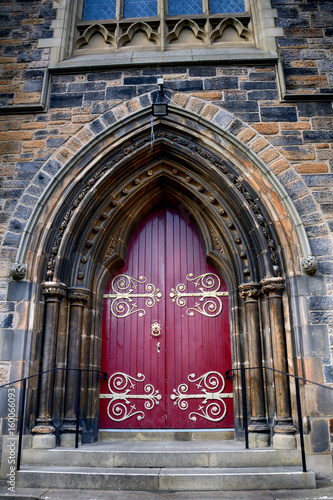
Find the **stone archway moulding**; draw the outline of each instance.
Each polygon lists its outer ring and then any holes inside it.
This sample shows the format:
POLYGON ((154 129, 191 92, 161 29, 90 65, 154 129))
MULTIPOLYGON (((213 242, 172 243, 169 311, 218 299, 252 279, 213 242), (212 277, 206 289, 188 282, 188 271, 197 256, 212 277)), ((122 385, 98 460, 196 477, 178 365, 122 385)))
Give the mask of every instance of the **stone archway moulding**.
MULTIPOLYGON (((281 203, 297 235, 302 261, 302 271, 311 275, 316 269, 315 259, 311 254, 311 249, 303 223, 291 199, 283 186, 272 170, 266 164, 257 152, 256 145, 256 140, 263 140, 254 130, 244 124, 237 136, 229 131, 236 119, 233 115, 200 99, 177 93, 172 99, 176 105, 169 104, 170 115, 176 127, 178 121, 182 126, 193 123, 207 130, 211 137, 218 137, 232 148, 235 153, 235 157, 229 156, 233 161, 238 155, 243 161, 259 171, 262 177, 269 184, 281 203), (251 142, 242 140, 246 135, 246 131, 251 137, 251 142), (198 114, 192 109, 200 110, 198 114)), ((74 152, 70 147, 69 140, 54 156, 58 164, 63 164, 54 176, 40 198, 31 215, 23 234, 17 254, 17 263, 25 262, 32 235, 44 209, 59 185, 66 177, 75 165, 87 156, 95 147, 120 130, 130 130, 136 121, 144 119, 149 127, 150 122, 151 110, 150 106, 143 107, 139 98, 135 98, 114 108, 99 119, 86 126, 87 135, 90 139, 85 143, 79 140, 83 147, 74 152), (136 110, 128 115, 128 109, 136 110)), ((285 160, 275 149, 274 163, 285 160)), ((103 150, 93 161, 99 160, 107 151, 103 150)), ((266 140, 267 144, 265 152, 274 149, 266 140)), ((243 171, 244 177, 250 174, 243 171)), ((152 101, 151 93, 147 98, 152 101)), ((242 163, 238 158, 238 163, 241 167, 242 163)), ((12 273, 15 280, 15 268, 12 273)))
MULTIPOLYGON (((156 141, 150 149, 151 109, 148 105, 125 116, 126 106, 121 105, 85 128, 86 135, 92 139, 71 155, 70 140, 54 157, 67 159, 49 184, 32 215, 19 249, 18 261, 39 261, 34 266, 44 270, 38 277, 45 279, 46 260, 28 256, 28 252, 43 252, 47 259, 56 234, 62 233, 54 255, 58 265, 56 274, 50 265, 50 280, 42 283, 41 289, 45 298, 44 347, 41 359, 44 367, 55 366, 57 351, 62 353, 64 363, 72 370, 80 366, 99 367, 101 332, 100 323, 103 286, 113 270, 109 261, 104 258, 107 252, 106 243, 112 248, 112 238, 116 239, 116 251, 110 249, 110 258, 121 259, 130 236, 130 229, 139 219, 138 213, 148 211, 155 203, 159 194, 184 197, 184 204, 202 229, 201 234, 207 234, 208 254, 216 266, 228 274, 232 316, 232 329, 235 367, 245 359, 254 367, 262 363, 261 340, 267 343, 267 362, 273 358, 272 353, 280 346, 274 362, 281 371, 287 371, 284 317, 282 293, 285 287, 284 268, 276 264, 274 253, 281 256, 287 236, 285 227, 278 233, 274 226, 281 223, 268 196, 272 191, 283 207, 281 213, 293 223, 294 235, 289 235, 301 250, 303 256, 309 256, 309 244, 300 218, 281 183, 253 148, 231 133, 230 128, 236 122, 235 116, 195 98, 193 103, 202 105, 200 114, 188 109, 171 105, 168 118, 155 122, 156 141), (66 313, 70 319, 66 331, 68 346, 54 318, 63 318, 66 313), (80 264, 86 265, 87 271, 80 276, 80 264), (271 343, 268 324, 274 324, 271 343), (46 213, 48 217, 44 228, 40 222, 46 213), (226 219, 223 205, 233 217, 226 219), (243 335, 250 344, 244 347, 241 339, 243 335), (261 308, 266 311, 260 321, 261 308), (202 208, 195 207, 198 198, 202 208), (248 270, 243 263, 247 258, 248 270), (193 202, 194 191, 197 195, 193 202)), ((251 399, 252 435, 262 435, 265 443, 275 413, 275 432, 285 433, 294 432, 288 389, 277 376, 273 382, 285 396, 266 412, 265 399, 259 379, 251 381, 254 392, 251 399), (258 399, 254 395, 261 392, 264 396, 258 399)), ((35 435, 44 432, 43 424, 53 436, 54 426, 51 391, 41 390, 35 435)), ((71 434, 75 415, 75 399, 71 392, 75 384, 68 378, 65 388, 56 382, 57 393, 66 394, 65 412, 59 425, 60 432, 71 434)), ((96 422, 98 395, 97 382, 91 395, 84 395, 90 400, 87 421, 96 422)), ((45 375, 41 387, 53 387, 52 375, 45 375)), ((129 106, 138 108, 140 100, 136 99, 129 106)), ((287 274, 292 274, 295 269, 291 263, 287 274)), ((243 133, 253 130, 243 124, 243 133)), ((269 385, 266 391, 271 391, 270 400, 275 398, 269 385)), ((237 419, 241 420, 241 411, 237 410, 237 419)))

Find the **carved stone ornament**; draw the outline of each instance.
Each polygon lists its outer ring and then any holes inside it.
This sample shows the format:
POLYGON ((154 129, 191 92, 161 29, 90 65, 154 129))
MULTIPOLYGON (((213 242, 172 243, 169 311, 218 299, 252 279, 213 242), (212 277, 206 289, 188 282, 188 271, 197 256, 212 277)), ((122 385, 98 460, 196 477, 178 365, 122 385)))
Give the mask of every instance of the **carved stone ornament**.
POLYGON ((67 288, 65 284, 58 282, 46 282, 42 284, 43 290, 43 295, 57 295, 61 298, 66 297, 66 288, 67 288))
POLYGON ((256 283, 245 283, 247 284, 240 285, 238 288, 240 296, 243 300, 249 299, 252 298, 256 298, 261 294, 260 285, 256 283))
POLYGON ((16 280, 21 280, 25 278, 27 270, 27 265, 19 262, 15 262, 11 267, 10 269, 10 273, 13 279, 16 280))
POLYGON ((262 288, 262 292, 266 294, 273 292, 280 294, 281 294, 285 287, 285 280, 282 278, 270 278, 261 282, 262 288))
POLYGON ((89 298, 90 292, 87 288, 71 287, 73 288, 68 288, 67 295, 68 298, 72 301, 82 301, 86 302, 89 298))
MULTIPOLYGON (((229 181, 242 195, 258 219, 259 225, 266 240, 270 255, 272 270, 274 277, 279 277, 281 272, 279 262, 279 257, 276 245, 269 230, 269 225, 261 212, 261 208, 258 203, 247 190, 242 178, 239 178, 230 171, 230 167, 226 162, 212 156, 204 148, 193 144, 188 140, 176 135, 163 130, 156 133, 156 139, 165 139, 191 150, 191 154, 195 154, 203 158, 221 171, 229 181)), ((58 229, 49 258, 47 268, 46 279, 51 283, 53 278, 55 269, 56 258, 65 232, 71 219, 86 196, 92 188, 107 172, 131 153, 150 144, 151 138, 149 134, 122 150, 117 150, 112 158, 109 158, 105 164, 99 169, 85 185, 75 200, 68 209, 58 229)), ((114 252, 113 241, 111 241, 110 246, 105 256, 105 259, 114 252)), ((114 208, 118 203, 114 192, 110 205, 114 208)), ((93 241, 89 240, 86 245, 89 249, 93 245, 93 241)), ((146 175, 150 176, 153 174, 153 170, 148 170, 146 175)), ((221 215, 227 215, 224 209, 220 209, 221 215)), ((247 270, 244 270, 244 275, 248 275, 247 270)))
POLYGON ((311 275, 315 274, 318 269, 318 265, 316 257, 312 256, 309 256, 301 258, 301 265, 302 271, 306 273, 307 274, 311 275))

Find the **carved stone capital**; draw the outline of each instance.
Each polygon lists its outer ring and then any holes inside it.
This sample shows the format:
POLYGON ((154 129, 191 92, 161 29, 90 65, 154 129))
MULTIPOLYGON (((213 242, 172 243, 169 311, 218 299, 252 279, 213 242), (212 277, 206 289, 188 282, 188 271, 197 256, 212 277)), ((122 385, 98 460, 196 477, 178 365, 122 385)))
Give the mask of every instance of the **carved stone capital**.
POLYGON ((285 287, 285 282, 284 278, 278 277, 274 278, 271 278, 265 279, 261 281, 262 291, 264 293, 267 295, 272 294, 270 293, 281 295, 285 287))
POLYGON ((261 293, 260 284, 256 283, 251 282, 253 283, 248 283, 240 285, 238 289, 240 296, 243 300, 247 300, 255 298, 256 299, 261 293))
POLYGON ((25 278, 27 270, 27 265, 23 263, 17 262, 15 262, 15 263, 11 265, 10 272, 11 275, 14 280, 21 280, 25 278))
POLYGON ((69 287, 67 291, 67 296, 72 302, 75 301, 84 302, 88 301, 90 294, 90 290, 86 288, 82 287, 69 287))
POLYGON ((42 284, 43 290, 43 295, 50 296, 56 296, 59 298, 64 298, 66 295, 66 288, 67 288, 65 284, 59 282, 55 282, 49 281, 51 282, 45 282, 42 284))
POLYGON ((318 269, 318 265, 316 257, 310 255, 305 257, 301 258, 301 268, 303 272, 309 275, 311 275, 315 274, 318 269))

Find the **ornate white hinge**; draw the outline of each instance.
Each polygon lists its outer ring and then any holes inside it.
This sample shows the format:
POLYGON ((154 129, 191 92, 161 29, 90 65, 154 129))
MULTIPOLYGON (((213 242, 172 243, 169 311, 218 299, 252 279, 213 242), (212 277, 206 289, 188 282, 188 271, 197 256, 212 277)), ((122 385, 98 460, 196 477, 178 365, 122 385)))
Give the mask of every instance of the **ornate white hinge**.
POLYGON ((131 404, 130 400, 136 400, 141 399, 145 400, 144 407, 147 410, 151 410, 158 404, 162 397, 158 390, 155 390, 151 384, 146 384, 143 389, 145 394, 130 394, 131 390, 135 387, 135 382, 142 382, 145 380, 145 376, 139 372, 136 377, 120 372, 116 372, 109 378, 108 385, 110 394, 100 394, 100 399, 110 399, 107 409, 107 413, 110 419, 117 422, 121 422, 135 415, 136 415, 138 420, 142 420, 145 416, 145 412, 137 410, 135 404, 131 404))
POLYGON ((223 393, 225 386, 224 377, 218 372, 214 371, 210 371, 201 376, 196 378, 195 374, 190 374, 187 378, 189 382, 193 383, 197 382, 196 386, 199 390, 204 383, 204 386, 199 394, 188 394, 188 385, 184 383, 179 385, 177 389, 173 389, 173 393, 170 397, 174 401, 174 405, 178 405, 181 410, 187 410, 189 405, 188 400, 193 399, 202 399, 202 404, 199 406, 198 411, 192 412, 188 415, 190 420, 196 421, 198 416, 213 422, 219 422, 226 416, 227 408, 224 399, 233 397, 233 393, 223 393))

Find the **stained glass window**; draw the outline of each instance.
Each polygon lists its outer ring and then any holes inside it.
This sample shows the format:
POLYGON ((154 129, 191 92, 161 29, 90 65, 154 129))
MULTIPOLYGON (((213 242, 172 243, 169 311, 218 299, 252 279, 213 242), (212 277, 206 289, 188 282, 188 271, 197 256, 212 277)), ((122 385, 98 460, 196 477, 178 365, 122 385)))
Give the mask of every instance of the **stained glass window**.
POLYGON ((150 17, 157 16, 157 0, 124 0, 124 18, 150 17))
MULTIPOLYGON (((116 17, 116 4, 117 0, 85 0, 82 20, 113 19, 116 17)), ((123 14, 124 18, 132 18, 157 17, 157 0, 124 0, 124 10, 123 14)), ((168 0, 168 15, 180 15, 189 16, 199 14, 203 14, 202 0, 168 0)), ((228 13, 238 13, 245 12, 244 0, 210 0, 210 10, 211 14, 228 13)))
POLYGON ((226 13, 238 13, 245 12, 245 9, 244 0, 210 0, 210 10, 211 14, 226 13))
POLYGON ((168 15, 190 15, 201 14, 203 13, 202 0, 168 0, 168 15))
POLYGON ((112 19, 116 17, 116 0, 85 0, 84 4, 82 20, 84 21, 87 20, 108 19, 112 19))

